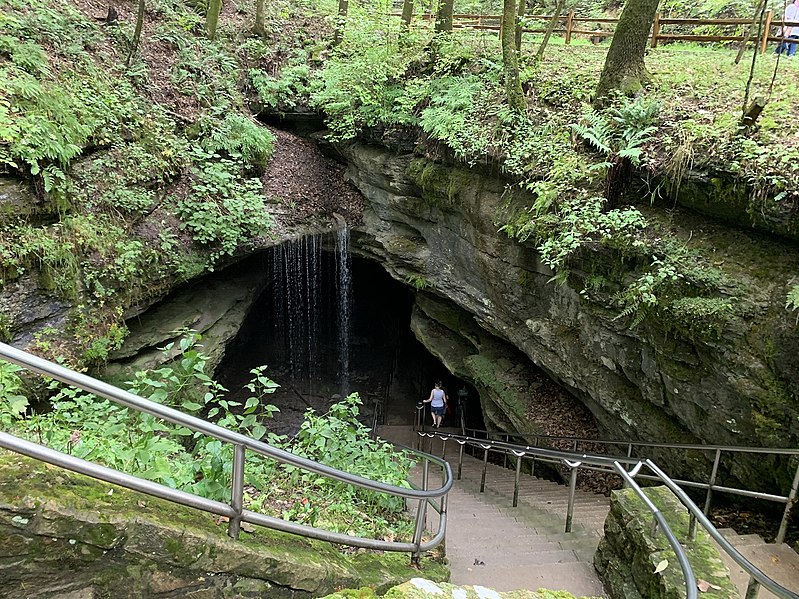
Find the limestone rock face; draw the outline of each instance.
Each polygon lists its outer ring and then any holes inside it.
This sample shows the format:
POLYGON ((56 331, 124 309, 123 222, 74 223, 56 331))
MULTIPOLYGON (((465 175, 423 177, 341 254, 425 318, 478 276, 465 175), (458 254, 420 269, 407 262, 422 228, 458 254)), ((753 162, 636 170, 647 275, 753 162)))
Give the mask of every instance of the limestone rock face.
POLYGON ((159 349, 180 336, 179 330, 191 329, 202 335, 203 353, 208 357, 207 372, 213 372, 223 357, 227 343, 235 337, 254 300, 263 289, 264 277, 259 269, 237 269, 233 267, 224 277, 210 278, 196 282, 176 291, 142 314, 128 320, 130 332, 121 348, 110 356, 110 363, 104 371, 104 378, 114 380, 127 377, 139 370, 157 368, 170 359, 159 349))
MULTIPOLYGON (((570 391, 591 410, 603 438, 739 445, 795 446, 799 432, 799 411, 796 403, 799 362, 785 360, 785 348, 797 347, 797 331, 785 329, 785 317, 762 311, 750 322, 724 332, 718 341, 694 341, 646 324, 632 330, 616 317, 619 313, 591 302, 570 286, 549 283, 553 273, 541 261, 533 246, 512 240, 497 228, 510 196, 501 178, 394 153, 384 149, 355 143, 339 148, 349 163, 348 176, 370 202, 354 245, 355 251, 381 262, 392 276, 421 290, 418 309, 455 334, 447 344, 480 345, 472 330, 450 317, 459 311, 467 314, 484 338, 507 344, 570 391), (453 307, 449 310, 428 311, 427 296, 453 307)), ((670 456, 671 473, 688 470, 708 474, 710 456, 697 452, 696 456, 670 456)), ((777 474, 758 475, 770 485, 788 488, 792 473, 773 464, 777 474)), ((731 470, 741 480, 754 472, 744 463, 722 466, 722 477, 731 470)), ((418 337, 448 365, 449 350, 434 343, 428 334, 418 337)), ((504 406, 505 421, 516 421, 513 405, 504 406)), ((462 364, 453 364, 454 371, 468 375, 462 364)))
MULTIPOLYGON (((384 590, 420 573, 409 565, 408 555, 342 554, 328 544, 257 527, 253 533, 243 532, 239 542, 226 537, 226 524, 217 524, 211 515, 36 462, 0 450, 0 587, 0 598, 48 598, 73 599, 157 597, 192 597, 210 599, 261 597, 298 599, 326 595, 338 588, 364 586, 384 590)), ((425 559, 425 575, 438 580, 448 577, 445 568, 425 559)))
MULTIPOLYGON (((542 589, 538 591, 526 590, 522 589, 509 592, 497 592, 489 588, 478 585, 457 586, 447 583, 438 583, 422 578, 414 578, 409 581, 390 589, 383 597, 387 599, 575 599, 572 594, 562 591, 550 591, 542 589)), ((377 595, 365 589, 346 590, 331 594, 323 599, 376 599, 377 595)))

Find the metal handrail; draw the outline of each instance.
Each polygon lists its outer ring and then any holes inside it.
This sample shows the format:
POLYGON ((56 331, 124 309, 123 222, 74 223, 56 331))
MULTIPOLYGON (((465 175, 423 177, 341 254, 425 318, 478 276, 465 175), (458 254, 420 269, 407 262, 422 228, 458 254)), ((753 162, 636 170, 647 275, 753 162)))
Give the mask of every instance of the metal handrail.
POLYGON ((674 533, 671 529, 662 513, 645 493, 621 464, 617 462, 615 465, 615 470, 623 479, 628 487, 632 489, 635 493, 643 502, 653 515, 657 524, 657 528, 663 533, 677 557, 678 562, 682 571, 686 589, 686 599, 696 599, 698 595, 695 575, 689 561, 681 544, 674 533))
POLYGON ((791 448, 764 448, 741 446, 711 445, 635 441, 568 436, 545 435, 530 431, 515 432, 511 433, 496 431, 490 431, 481 429, 467 428, 466 432, 500 435, 507 437, 522 437, 531 436, 537 439, 556 441, 560 440, 581 443, 592 443, 638 447, 650 447, 689 450, 702 450, 713 451, 717 450, 740 453, 762 453, 778 455, 799 455, 799 449, 791 448))
MULTIPOLYGON (((785 448, 763 448, 739 446, 686 444, 595 439, 579 437, 542 435, 532 432, 507 433, 470 428, 466 431, 504 436, 507 443, 511 437, 533 437, 536 447, 539 440, 571 442, 573 451, 577 451, 578 444, 587 443, 626 446, 628 459, 632 456, 632 447, 662 448, 689 451, 695 450, 715 452, 710 480, 707 482, 673 479, 678 485, 707 490, 703 513, 709 514, 713 493, 718 492, 785 504, 783 515, 776 538, 777 543, 783 542, 787 531, 787 526, 793 506, 799 494, 799 463, 795 471, 793 484, 787 496, 743 489, 716 484, 716 479, 723 452, 735 454, 740 453, 761 454, 779 456, 799 456, 799 449, 785 448)), ((654 476, 641 474, 641 478, 656 480, 654 476)))
MULTIPOLYGON (((466 444, 484 450, 480 491, 484 491, 485 484, 487 457, 489 451, 509 452, 517 457, 513 507, 517 507, 520 461, 527 456, 561 464, 571 469, 565 531, 570 533, 574 508, 573 498, 576 485, 576 471, 590 463, 598 467, 606 466, 610 462, 613 468, 644 502, 653 514, 675 552, 685 576, 687 565, 686 590, 686 599, 693 599, 697 596, 695 577, 679 542, 670 530, 662 516, 633 479, 642 478, 659 481, 671 489, 691 514, 691 524, 689 528, 689 540, 693 540, 695 523, 699 522, 727 554, 750 575, 750 580, 745 599, 755 599, 760 584, 782 599, 799 599, 799 594, 784 587, 770 578, 747 559, 721 535, 702 511, 679 486, 678 482, 670 478, 650 458, 644 461, 623 456, 616 457, 591 454, 578 454, 564 450, 554 450, 466 436, 437 431, 417 431, 418 437, 439 438, 446 448, 447 440, 453 440, 461 446, 460 461, 463 455, 462 449, 466 444), (653 475, 640 474, 641 465, 647 466, 653 475)), ((792 493, 794 497, 799 481, 799 473, 793 482, 792 493)), ((460 480, 461 467, 459 463, 458 476, 460 480)))
MULTIPOLYGON (((792 599, 799 599, 799 594, 789 590, 773 580, 748 560, 722 535, 683 490, 651 460, 647 459, 644 463, 675 495, 689 511, 692 519, 696 519, 710 535, 734 561, 746 571, 754 581, 762 585, 775 595, 792 599)), ((750 582, 749 589, 752 589, 754 585, 750 582)), ((751 591, 747 590, 748 599, 751 591)))
POLYGON ((389 551, 410 552, 416 561, 420 553, 432 549, 443 540, 446 528, 446 495, 453 485, 452 469, 444 459, 411 449, 422 461, 426 470, 431 461, 442 468, 442 484, 435 489, 406 488, 376 481, 331 467, 291 453, 177 410, 140 397, 132 393, 4 344, 0 342, 0 358, 72 386, 105 398, 125 407, 148 414, 232 444, 234 448, 231 505, 214 501, 86 461, 4 433, 0 433, 0 447, 58 466, 109 482, 184 505, 229 518, 228 535, 237 539, 242 521, 321 540, 370 549, 389 551), (282 520, 244 509, 242 505, 245 449, 322 476, 365 489, 418 501, 417 531, 412 542, 386 541, 342 534, 282 520), (423 542, 418 524, 419 513, 423 518, 427 504, 432 502, 440 497, 444 513, 439 522, 439 529, 431 540, 423 542))

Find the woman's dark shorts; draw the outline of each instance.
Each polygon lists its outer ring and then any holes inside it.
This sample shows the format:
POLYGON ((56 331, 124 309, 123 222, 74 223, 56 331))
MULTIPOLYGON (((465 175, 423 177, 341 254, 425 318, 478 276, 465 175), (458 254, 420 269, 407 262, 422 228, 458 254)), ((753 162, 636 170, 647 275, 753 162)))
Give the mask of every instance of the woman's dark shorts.
POLYGON ((435 415, 442 416, 445 414, 445 407, 446 406, 436 407, 431 406, 432 413, 435 415))

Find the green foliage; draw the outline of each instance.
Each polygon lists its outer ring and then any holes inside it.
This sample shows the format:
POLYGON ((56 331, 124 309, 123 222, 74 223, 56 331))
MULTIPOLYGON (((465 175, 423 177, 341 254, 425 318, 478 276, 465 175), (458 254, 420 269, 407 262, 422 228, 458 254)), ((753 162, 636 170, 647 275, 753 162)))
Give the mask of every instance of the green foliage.
POLYGON ((619 107, 610 108, 605 114, 591 107, 582 115, 586 124, 572 124, 571 129, 597 151, 609 157, 616 156, 629 160, 632 165, 639 166, 643 155, 642 145, 650 139, 657 129, 653 124, 659 112, 659 105, 652 101, 637 99, 631 102, 625 102, 619 107))
POLYGON ((406 275, 406 282, 412 286, 417 290, 421 290, 425 289, 430 286, 430 282, 424 276, 420 275, 412 276, 414 275, 406 275))
MULTIPOLYGON (((789 291, 786 298, 786 303, 785 308, 791 311, 795 311, 799 310, 799 284, 792 286, 789 291)), ((798 319, 799 322, 799 316, 798 319)))
MULTIPOLYGON (((0 361, 0 429, 41 443, 60 451, 215 500, 229 502, 233 453, 231 445, 80 391, 52 383, 51 409, 38 413, 31 412, 22 393, 18 367, 0 361)), ((138 372, 129 386, 132 391, 155 402, 216 422, 222 426, 347 471, 405 487, 408 468, 413 465, 403 453, 395 453, 389 445, 369 438, 369 430, 357 421, 360 403, 356 394, 333 406, 325 416, 309 412, 296 437, 290 441, 267 432, 263 422, 279 410, 263 401, 278 386, 266 376, 264 366, 253 369, 248 398, 242 403, 225 397, 226 390, 205 373, 207 358, 199 349, 200 336, 190 331, 179 331, 180 339, 162 349, 169 362, 155 370, 138 372)), ((365 535, 390 536, 410 534, 410 525, 402 516, 403 500, 358 489, 287 466, 279 467, 273 462, 251 452, 246 456, 247 507, 300 522, 316 524, 338 531, 365 535)))
POLYGON ((262 173, 274 151, 275 138, 271 131, 257 124, 251 119, 237 113, 228 113, 222 121, 215 124, 203 141, 205 149, 211 154, 222 153, 233 161, 239 160, 248 165, 253 165, 257 173, 262 173))
POLYGON ((728 327, 732 318, 735 314, 735 308, 731 299, 711 297, 682 297, 665 306, 663 320, 669 329, 690 340, 719 340, 724 332, 728 327))
MULTIPOLYGON (((357 420, 362 403, 357 394, 352 394, 343 400, 331 406, 327 414, 318 416, 311 408, 306 413, 305 419, 291 445, 292 452, 354 474, 379 480, 384 483, 410 488, 406 481, 409 464, 403 454, 395 454, 390 444, 372 438, 368 429, 357 420)), ((329 490, 342 499, 348 496, 356 496, 388 514, 401 512, 403 508, 402 498, 372 492, 341 484, 329 490)))
POLYGON ((424 39, 414 32, 404 32, 397 21, 389 22, 388 31, 384 31, 387 24, 372 20, 350 20, 344 38, 313 83, 312 103, 316 107, 324 110, 328 118, 328 124, 333 134, 340 139, 349 139, 365 126, 413 122, 413 115, 408 113, 408 103, 400 101, 401 88, 394 87, 406 77, 410 67, 423 56, 424 39), (375 35, 383 38, 384 43, 375 43, 375 35))
POLYGON ((259 68, 250 68, 249 73, 250 82, 260 102, 267 108, 272 110, 285 111, 304 101, 310 91, 310 68, 307 63, 308 55, 304 50, 299 50, 288 60, 281 69, 279 77, 275 78, 259 68))
POLYGON ((272 225, 272 219, 265 209, 261 180, 255 178, 247 179, 242 177, 240 162, 194 148, 193 156, 197 165, 192 171, 192 182, 191 191, 178 199, 176 203, 177 214, 182 220, 181 228, 189 231, 196 242, 212 246, 210 268, 219 257, 232 254, 240 243, 252 237, 266 233, 272 225))
POLYGON ((22 390, 22 382, 17 373, 23 369, 15 364, 0 360, 0 429, 5 430, 16 425, 19 420, 23 419, 29 405, 27 398, 20 393, 22 390))

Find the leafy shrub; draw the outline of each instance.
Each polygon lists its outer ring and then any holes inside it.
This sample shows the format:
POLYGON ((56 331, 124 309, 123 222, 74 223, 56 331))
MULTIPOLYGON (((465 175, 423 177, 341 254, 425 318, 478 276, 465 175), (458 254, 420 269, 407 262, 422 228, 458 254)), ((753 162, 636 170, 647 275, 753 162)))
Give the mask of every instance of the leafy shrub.
POLYGON ((210 134, 203 141, 204 148, 211 154, 222 152, 233 160, 240 160, 249 165, 253 165, 258 173, 262 173, 274 151, 275 138, 271 131, 257 124, 250 119, 240 114, 232 113, 226 115, 224 119, 211 128, 210 134))
POLYGON ((240 163, 230 159, 222 158, 195 148, 193 153, 197 166, 192 169, 192 185, 190 193, 178 199, 176 205, 177 214, 182 219, 181 228, 190 231, 194 240, 199 243, 212 246, 212 263, 219 257, 232 254, 242 241, 267 232, 273 222, 265 207, 261 181, 257 179, 242 179, 240 172, 240 163))
MULTIPOLYGON (((0 361, 0 429, 39 442, 60 451, 215 500, 230 501, 233 452, 231 445, 80 391, 52 383, 51 409, 43 413, 26 413, 27 399, 20 394, 19 368, 0 361)), ((258 438, 266 437, 271 444, 347 471, 405 487, 408 469, 412 464, 403 453, 394 453, 389 445, 370 439, 368 430, 357 421, 360 402, 356 394, 333 406, 326 416, 308 412, 296 438, 291 441, 267 432, 262 422, 278 410, 263 401, 278 386, 265 375, 265 366, 252 369, 253 380, 245 387, 251 393, 243 404, 226 398, 225 389, 204 372, 207 359, 199 349, 200 336, 183 330, 181 340, 162 349, 169 362, 156 370, 138 372, 129 389, 151 400, 205 418, 233 430, 258 438)), ((246 507, 304 523, 319 524, 336 531, 362 535, 391 536, 410 533, 410 523, 402 517, 402 500, 371 493, 287 466, 279 468, 272 461, 251 452, 247 455, 246 482, 246 507)))

